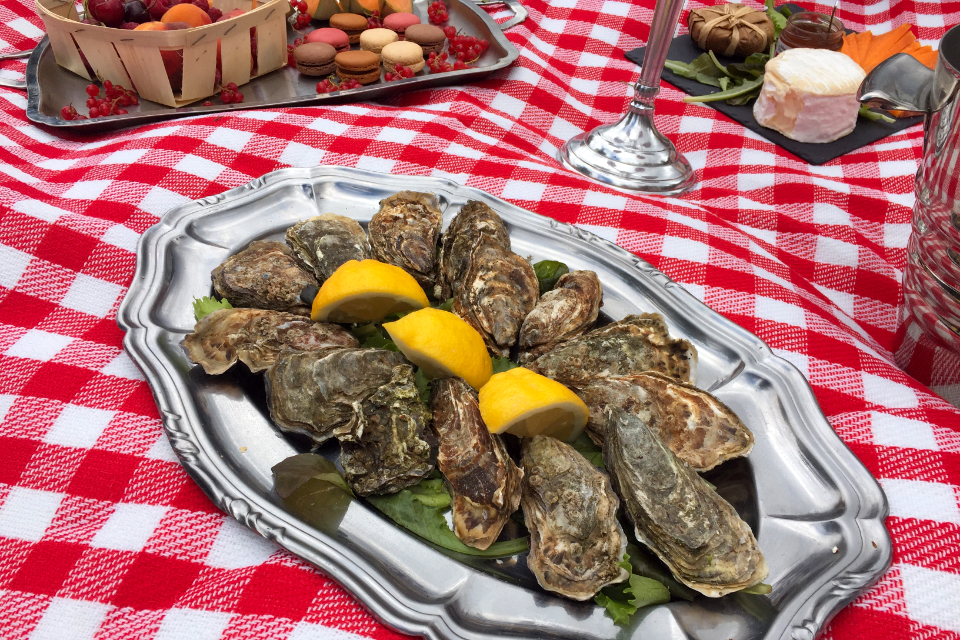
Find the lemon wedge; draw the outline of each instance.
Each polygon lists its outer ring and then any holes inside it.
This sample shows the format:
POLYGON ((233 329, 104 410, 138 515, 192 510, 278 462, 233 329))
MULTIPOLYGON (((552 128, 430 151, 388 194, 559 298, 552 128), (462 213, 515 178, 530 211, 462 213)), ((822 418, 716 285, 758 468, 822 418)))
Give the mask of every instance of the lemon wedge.
POLYGON ((422 288, 412 276, 399 267, 370 259, 361 261, 351 260, 341 265, 322 285, 313 302, 311 316, 314 321, 324 321, 340 323, 365 322, 378 322, 391 313, 414 310, 429 306, 429 302, 422 288))
POLYGON ((479 407, 481 415, 491 433, 510 433, 522 437, 541 435, 550 436, 569 443, 580 436, 586 425, 589 413, 587 406, 575 393, 560 383, 524 368, 515 368, 492 376, 479 392, 479 407))
POLYGON ((492 364, 483 339, 477 331, 454 313, 433 308, 424 308, 413 312, 394 322, 385 323, 383 327, 407 359, 419 366, 429 378, 460 377, 476 389, 482 387, 492 375, 492 364))

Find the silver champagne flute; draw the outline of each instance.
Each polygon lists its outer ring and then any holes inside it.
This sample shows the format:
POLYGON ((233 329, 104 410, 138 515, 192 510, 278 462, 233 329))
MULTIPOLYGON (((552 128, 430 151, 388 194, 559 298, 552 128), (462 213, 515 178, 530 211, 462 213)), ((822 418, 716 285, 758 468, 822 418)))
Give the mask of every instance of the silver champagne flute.
POLYGON ((639 78, 635 86, 635 93, 626 113, 618 122, 599 126, 591 131, 572 138, 559 151, 560 160, 569 167, 594 180, 621 189, 665 196, 677 195, 691 188, 695 183, 694 171, 687 160, 677 150, 673 143, 657 130, 653 120, 655 99, 660 87, 660 77, 671 41, 685 0, 657 0, 650 29, 650 34, 639 78))

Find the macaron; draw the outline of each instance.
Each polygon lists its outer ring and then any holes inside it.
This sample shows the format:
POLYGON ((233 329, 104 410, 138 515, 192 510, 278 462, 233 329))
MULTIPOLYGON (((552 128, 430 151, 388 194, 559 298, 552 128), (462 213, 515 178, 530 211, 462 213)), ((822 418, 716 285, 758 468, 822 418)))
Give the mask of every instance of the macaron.
POLYGON ((331 16, 329 20, 330 27, 344 31, 347 35, 351 44, 355 44, 359 42, 360 35, 367 27, 368 23, 367 18, 358 14, 346 13, 338 13, 331 16))
POLYGON ((338 76, 342 79, 352 78, 363 84, 369 84, 378 80, 381 76, 380 57, 374 52, 360 50, 358 51, 347 51, 336 54, 335 61, 338 76))
POLYGON ((420 45, 425 56, 432 52, 440 53, 444 46, 446 41, 446 36, 442 29, 436 26, 427 24, 415 24, 408 27, 405 34, 405 40, 420 45))
POLYGON ((381 58, 384 66, 387 70, 392 72, 397 64, 408 67, 415 73, 419 72, 424 68, 425 64, 423 49, 418 44, 408 41, 399 41, 386 45, 381 52, 381 58))
POLYGON ((399 37, 397 33, 389 29, 383 28, 375 28, 373 29, 368 29, 361 33, 359 42, 361 50, 373 52, 379 55, 384 46, 398 41, 399 37))
POLYGON ((350 49, 350 43, 349 38, 345 32, 340 29, 332 28, 319 28, 308 34, 305 39, 305 43, 312 43, 317 42, 329 44, 335 48, 337 52, 346 51, 350 49))
POLYGON ((405 12, 399 12, 390 14, 383 18, 382 22, 384 27, 397 33, 400 40, 406 39, 404 33, 406 28, 412 25, 421 24, 421 19, 414 14, 405 12))
POLYGON ((324 76, 332 74, 336 68, 334 61, 337 52, 335 48, 329 44, 320 42, 307 42, 295 48, 293 54, 297 70, 301 73, 308 76, 324 76))

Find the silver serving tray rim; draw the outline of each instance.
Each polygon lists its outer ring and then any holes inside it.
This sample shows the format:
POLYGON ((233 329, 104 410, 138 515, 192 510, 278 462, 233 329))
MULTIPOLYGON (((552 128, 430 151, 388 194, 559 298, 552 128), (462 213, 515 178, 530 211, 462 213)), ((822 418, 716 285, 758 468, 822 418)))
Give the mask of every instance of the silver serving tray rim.
MULTIPOLYGON (((148 380, 162 417, 163 428, 183 467, 218 506, 241 523, 321 569, 359 599, 375 615, 387 625, 402 632, 438 640, 469 638, 578 638, 577 633, 520 633, 510 623, 464 605, 480 595, 495 579, 425 546, 416 547, 400 527, 386 527, 384 535, 401 537, 414 555, 420 553, 452 575, 428 598, 412 598, 389 587, 376 558, 363 557, 334 538, 317 531, 250 489, 211 442, 177 370, 157 345, 163 330, 151 321, 150 312, 165 284, 165 253, 198 220, 279 187, 311 184, 317 187, 338 181, 404 189, 414 180, 421 191, 442 190, 488 203, 512 224, 520 224, 542 234, 544 239, 572 237, 632 270, 637 278, 655 283, 664 301, 736 348, 752 375, 760 375, 776 391, 785 412, 797 420, 796 446, 807 451, 842 494, 842 511, 831 516, 850 528, 829 572, 819 576, 794 597, 784 603, 762 637, 812 640, 833 615, 876 582, 892 563, 892 542, 883 522, 889 512, 886 498, 875 479, 836 434, 824 416, 806 379, 793 364, 775 355, 762 340, 709 308, 655 267, 626 250, 581 228, 534 214, 484 192, 441 178, 393 176, 344 167, 322 166, 313 169, 280 169, 229 191, 176 207, 142 235, 138 244, 136 273, 117 314, 118 325, 126 332, 123 346, 148 380)), ((610 638, 637 637, 615 627, 610 638)), ((521 588, 498 582, 504 590, 521 588)), ((539 612, 548 617, 549 608, 539 612)))

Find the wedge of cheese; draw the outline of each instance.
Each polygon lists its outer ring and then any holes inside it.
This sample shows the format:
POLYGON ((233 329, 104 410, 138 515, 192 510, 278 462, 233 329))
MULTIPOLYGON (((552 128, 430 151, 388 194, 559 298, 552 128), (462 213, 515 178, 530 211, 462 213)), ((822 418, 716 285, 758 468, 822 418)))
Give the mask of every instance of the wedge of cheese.
POLYGON ((789 49, 766 64, 763 86, 754 106, 754 116, 759 124, 776 130, 794 140, 812 143, 827 143, 849 134, 855 128, 859 107, 856 94, 865 76, 863 69, 845 54, 823 49, 789 49))

